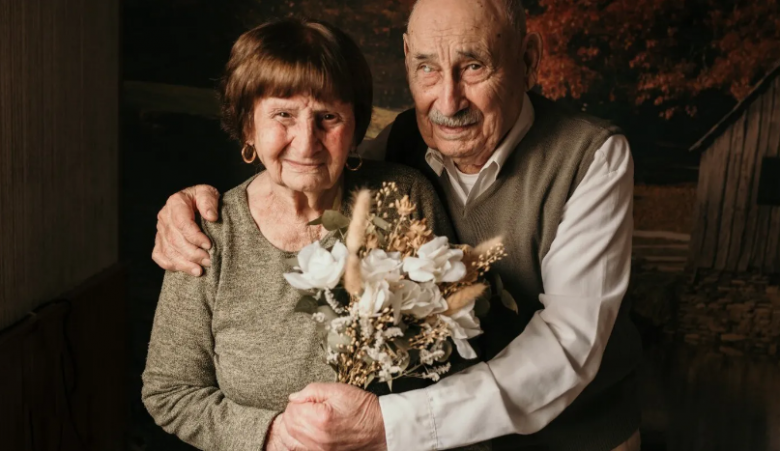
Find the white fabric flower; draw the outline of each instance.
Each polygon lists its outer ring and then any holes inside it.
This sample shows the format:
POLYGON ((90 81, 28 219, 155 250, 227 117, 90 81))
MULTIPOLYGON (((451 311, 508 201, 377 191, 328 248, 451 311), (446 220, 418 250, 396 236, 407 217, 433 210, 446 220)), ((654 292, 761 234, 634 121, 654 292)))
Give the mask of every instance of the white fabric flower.
POLYGON ((466 275, 466 267, 462 262, 463 250, 450 248, 447 237, 437 237, 418 248, 417 257, 406 257, 403 262, 403 270, 408 274, 410 279, 419 282, 456 282, 466 275))
POLYGON ((394 318, 396 325, 400 320, 401 314, 411 314, 418 318, 425 318, 433 314, 444 312, 448 309, 447 302, 442 296, 437 285, 433 282, 419 283, 408 280, 401 280, 396 286, 393 294, 394 318))
POLYGON ((347 249, 342 242, 336 242, 331 251, 322 248, 319 242, 315 242, 300 250, 297 258, 299 266, 294 269, 299 269, 302 273, 285 273, 284 277, 294 288, 303 290, 320 289, 333 289, 339 282, 344 272, 348 253, 347 249))
POLYGON ((446 323, 450 330, 452 335, 451 337, 456 346, 458 352, 464 359, 473 359, 477 357, 476 353, 470 345, 468 339, 472 338, 482 333, 479 321, 473 311, 474 302, 472 302, 451 316, 443 315, 439 315, 439 318, 446 323))
POLYGON ((401 271, 402 262, 400 259, 400 253, 396 252, 388 253, 380 249, 373 249, 361 260, 361 275, 364 283, 375 283, 381 281, 395 282, 401 279, 401 271))
POLYGON ((369 283, 364 285, 364 291, 358 303, 358 309, 360 316, 364 318, 375 315, 388 305, 390 304, 392 295, 387 281, 383 280, 375 283, 369 283))

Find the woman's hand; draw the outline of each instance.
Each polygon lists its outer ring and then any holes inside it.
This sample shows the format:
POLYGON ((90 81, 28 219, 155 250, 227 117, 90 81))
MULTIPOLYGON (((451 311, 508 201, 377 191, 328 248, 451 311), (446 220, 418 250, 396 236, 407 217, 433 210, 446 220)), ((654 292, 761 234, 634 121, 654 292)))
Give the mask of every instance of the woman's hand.
POLYGON ((297 451, 387 451, 383 418, 377 396, 353 386, 337 383, 311 383, 300 392, 290 395, 290 400, 285 411, 284 428, 286 434, 305 446, 287 446, 297 451))
POLYGON ((157 231, 152 258, 163 269, 180 272, 186 272, 199 277, 202 273, 201 265, 206 267, 211 266, 208 251, 211 246, 210 240, 200 229, 195 222, 195 208, 206 219, 213 222, 218 219, 218 210, 219 192, 213 187, 206 185, 197 185, 183 190, 169 197, 164 207, 158 214, 157 231))
POLYGON ((279 451, 302 450, 306 449, 299 442, 290 436, 286 429, 286 425, 284 421, 284 412, 275 418, 271 426, 267 435, 263 451, 279 451))

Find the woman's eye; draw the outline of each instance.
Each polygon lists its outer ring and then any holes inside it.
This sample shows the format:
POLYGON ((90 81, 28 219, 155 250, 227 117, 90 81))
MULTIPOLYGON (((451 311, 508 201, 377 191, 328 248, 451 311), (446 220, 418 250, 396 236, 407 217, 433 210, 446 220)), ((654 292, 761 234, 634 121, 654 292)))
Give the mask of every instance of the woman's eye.
POLYGON ((482 68, 482 65, 474 63, 467 65, 467 68, 474 71, 478 70, 482 68))
POLYGON ((289 118, 291 117, 290 113, 286 112, 277 112, 276 115, 277 117, 284 118, 289 118))
POLYGON ((323 115, 323 120, 330 121, 334 120, 336 119, 336 115, 327 113, 323 115))

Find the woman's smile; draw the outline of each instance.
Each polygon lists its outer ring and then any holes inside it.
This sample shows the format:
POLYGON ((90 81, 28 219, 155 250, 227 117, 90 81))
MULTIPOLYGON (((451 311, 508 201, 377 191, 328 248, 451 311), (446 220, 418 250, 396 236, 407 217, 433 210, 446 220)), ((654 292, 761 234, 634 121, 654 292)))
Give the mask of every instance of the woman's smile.
POLYGON ((296 161, 289 159, 283 159, 282 162, 284 166, 291 170, 295 172, 304 173, 312 173, 319 172, 325 164, 324 162, 314 162, 296 161))

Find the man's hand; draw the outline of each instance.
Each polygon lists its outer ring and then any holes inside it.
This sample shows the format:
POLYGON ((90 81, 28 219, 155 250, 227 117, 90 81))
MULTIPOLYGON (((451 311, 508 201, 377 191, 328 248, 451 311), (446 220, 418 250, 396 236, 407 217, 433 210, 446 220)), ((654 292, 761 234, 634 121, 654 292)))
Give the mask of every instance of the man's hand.
POLYGON ((213 187, 206 185, 198 185, 183 190, 169 197, 164 207, 158 214, 157 232, 152 258, 162 269, 184 272, 197 276, 202 274, 201 266, 210 266, 211 262, 207 251, 211 246, 210 241, 195 222, 195 208, 206 219, 213 222, 219 218, 217 212, 219 197, 219 192, 213 187))
POLYGON ((264 447, 264 451, 278 451, 301 450, 305 449, 302 444, 290 436, 286 429, 284 421, 284 412, 275 418, 267 435, 264 447))
POLYGON ((352 450, 375 451, 383 451, 387 450, 384 426, 381 410, 377 396, 350 385, 335 383, 311 383, 303 390, 290 396, 290 400, 284 414, 285 431, 304 448, 296 448, 294 444, 285 443, 292 450, 302 449, 315 451, 347 451, 352 450))

